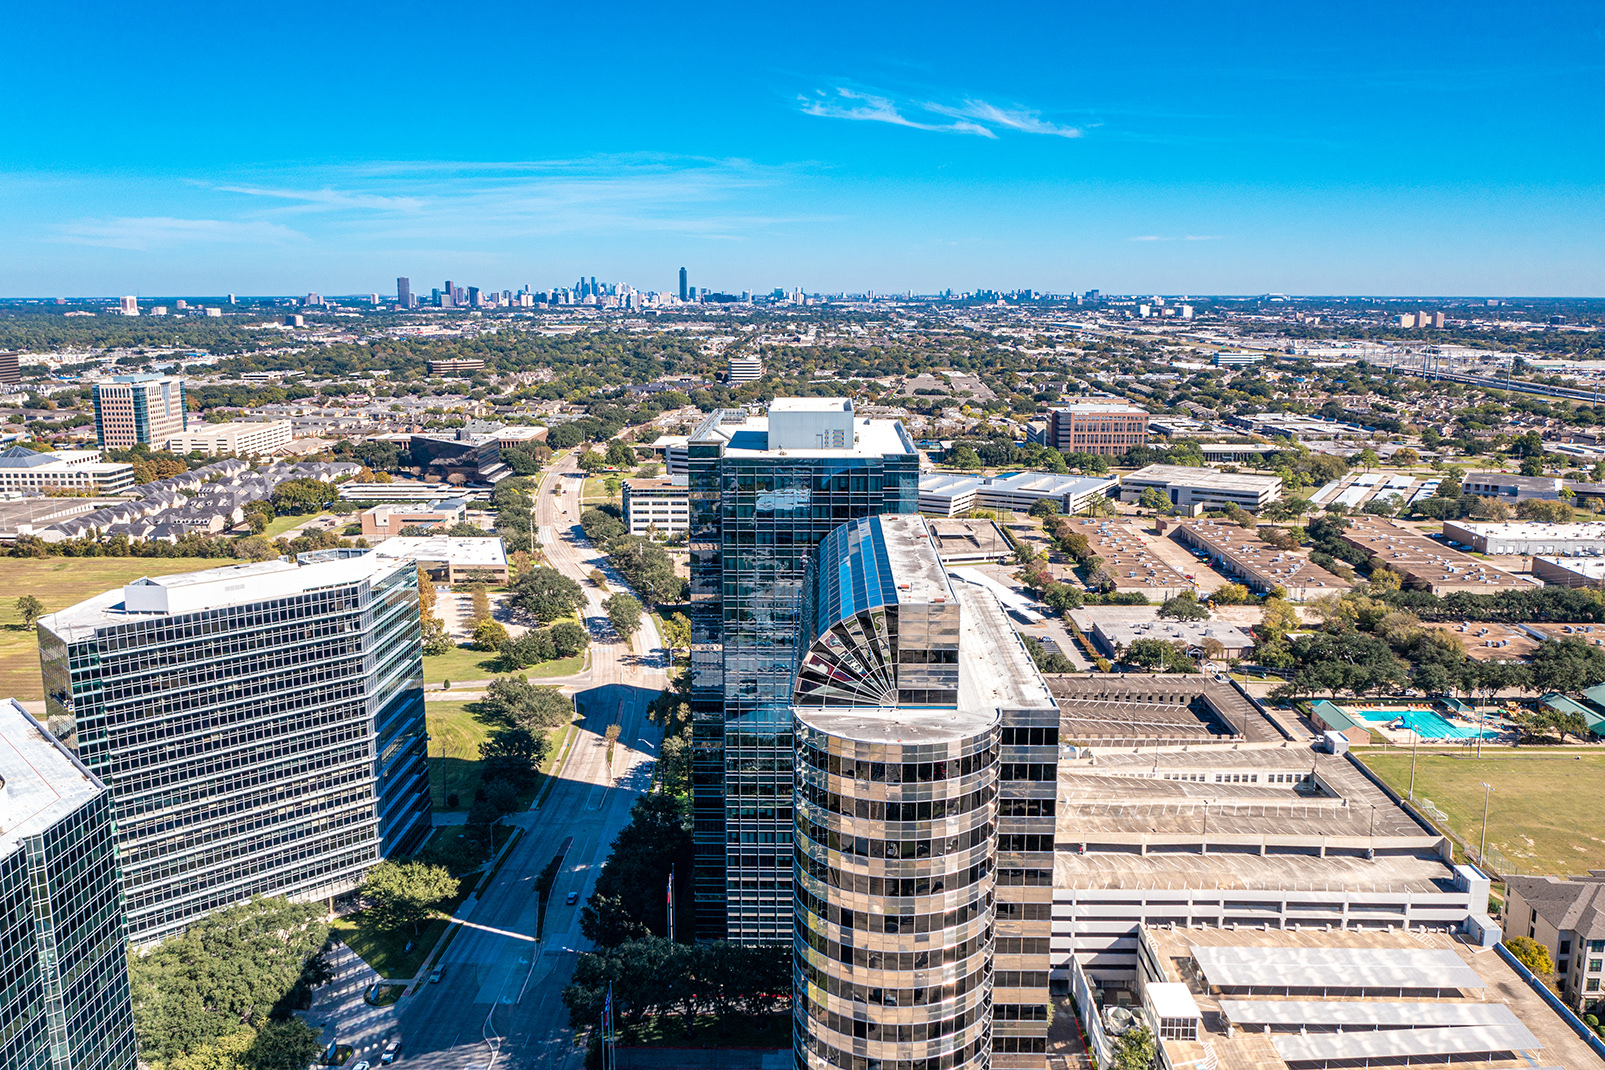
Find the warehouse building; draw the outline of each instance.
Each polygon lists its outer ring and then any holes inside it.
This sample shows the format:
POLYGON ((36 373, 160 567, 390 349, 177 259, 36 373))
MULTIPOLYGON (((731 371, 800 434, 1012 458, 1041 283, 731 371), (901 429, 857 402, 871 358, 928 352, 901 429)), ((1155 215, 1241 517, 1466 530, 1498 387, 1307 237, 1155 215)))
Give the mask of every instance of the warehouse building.
POLYGON ((1499 472, 1468 472, 1461 483, 1462 494, 1468 494, 1514 500, 1558 500, 1564 483, 1561 478, 1544 476, 1532 477, 1499 472))
POLYGON ((1265 542, 1254 532, 1231 523, 1201 519, 1181 521, 1176 528, 1175 537, 1184 544, 1209 555, 1213 564, 1256 592, 1265 593, 1281 588, 1288 598, 1299 601, 1346 590, 1351 584, 1293 551, 1280 549, 1265 542))
POLYGON ((1524 522, 1504 523, 1482 523, 1467 521, 1444 521, 1442 534, 1450 543, 1465 547, 1475 552, 1498 555, 1534 555, 1569 556, 1587 554, 1605 554, 1605 522, 1557 523, 1524 522))
POLYGON ((1511 574, 1492 567, 1485 562, 1435 541, 1416 529, 1374 516, 1363 515, 1350 518, 1350 526, 1342 532, 1342 540, 1370 554, 1372 567, 1384 566, 1403 575, 1405 586, 1442 596, 1453 592, 1490 593, 1526 587, 1526 582, 1511 574))

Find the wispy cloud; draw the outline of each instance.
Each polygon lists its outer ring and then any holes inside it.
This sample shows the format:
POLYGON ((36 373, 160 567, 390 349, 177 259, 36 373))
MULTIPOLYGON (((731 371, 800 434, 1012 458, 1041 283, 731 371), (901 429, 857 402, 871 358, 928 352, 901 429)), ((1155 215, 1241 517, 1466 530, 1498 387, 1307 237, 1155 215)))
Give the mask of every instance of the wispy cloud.
POLYGON ((59 226, 56 240, 64 243, 140 251, 194 244, 279 245, 308 241, 306 235, 285 226, 264 221, 241 221, 163 217, 114 217, 102 219, 79 220, 59 226))
POLYGON ((1188 234, 1180 237, 1157 235, 1140 235, 1129 237, 1127 241, 1138 242, 1167 242, 1180 240, 1185 241, 1210 241, 1219 240, 1224 236, 1218 235, 1196 235, 1188 234))
POLYGON ((405 196, 386 196, 353 192, 326 187, 308 190, 284 189, 245 185, 221 185, 213 187, 223 192, 287 201, 306 210, 333 210, 357 208, 381 211, 407 212, 420 210, 424 202, 418 198, 405 196))
POLYGON ((900 101, 885 94, 839 86, 798 97, 799 108, 806 114, 828 118, 885 123, 924 131, 965 134, 996 140, 1002 131, 1075 138, 1083 136, 1079 128, 1057 124, 1044 119, 1037 110, 999 106, 980 99, 966 99, 957 104, 911 99, 900 101))

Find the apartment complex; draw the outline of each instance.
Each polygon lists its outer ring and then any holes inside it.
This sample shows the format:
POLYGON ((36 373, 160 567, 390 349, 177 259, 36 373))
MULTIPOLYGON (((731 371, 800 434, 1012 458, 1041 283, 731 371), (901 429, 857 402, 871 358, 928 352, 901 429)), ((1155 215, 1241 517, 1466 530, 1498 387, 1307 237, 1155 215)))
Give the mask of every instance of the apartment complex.
POLYGON ((0 1006, 0 1066, 22 1070, 136 1070, 137 1056, 112 807, 107 787, 13 700, 0 698, 0 822, 5 834, 0 846, 0 969, 7 980, 0 1006))
POLYGON ((775 399, 764 416, 728 409, 710 414, 689 438, 690 555, 693 620, 693 796, 698 934, 703 937, 765 942, 790 938, 792 908, 793 743, 790 706, 792 663, 800 622, 802 586, 808 560, 825 536, 847 521, 881 514, 916 512, 919 455, 899 422, 856 417, 850 399, 775 399))
POLYGON ((796 741, 796 1044, 798 1065, 819 1069, 867 1064, 958 1067, 1045 1066, 1058 710, 993 595, 974 587, 951 586, 922 517, 880 516, 844 524, 824 539, 808 572, 792 704, 796 741))
POLYGON ((275 453, 289 445, 293 439, 291 423, 286 420, 261 422, 239 421, 215 424, 202 423, 187 431, 170 437, 166 447, 174 453, 186 453, 266 455, 275 453))
POLYGON ((188 429, 183 382, 180 378, 155 375, 116 376, 95 383, 93 387, 97 442, 101 449, 128 449, 139 443, 160 449, 174 436, 188 429))
POLYGON ((1605 997, 1605 905, 1605 871, 1595 871, 1562 879, 1551 876, 1512 876, 1507 879, 1506 932, 1513 936, 1528 936, 1549 950, 1561 996, 1579 1011, 1605 997))
POLYGON ((655 479, 628 479, 623 481, 622 498, 625 525, 630 536, 668 538, 688 533, 690 509, 688 477, 681 475, 655 479))
POLYGON ((1147 411, 1125 403, 1086 402, 1052 409, 1048 412, 1047 444, 1064 454, 1077 453, 1120 456, 1135 447, 1147 445, 1150 415, 1147 411))
POLYGON ((39 620, 40 655, 50 731, 109 787, 125 884, 129 936, 137 945, 158 940, 203 914, 264 893, 319 900, 351 891, 377 860, 420 844, 431 828, 415 567, 360 551, 322 551, 296 563, 280 560, 140 580, 39 620))

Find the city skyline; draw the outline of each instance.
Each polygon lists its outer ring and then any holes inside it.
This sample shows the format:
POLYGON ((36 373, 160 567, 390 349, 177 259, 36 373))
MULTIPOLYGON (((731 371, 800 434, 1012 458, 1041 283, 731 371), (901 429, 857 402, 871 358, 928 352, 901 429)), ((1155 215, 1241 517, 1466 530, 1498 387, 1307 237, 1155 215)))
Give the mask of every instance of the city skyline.
POLYGON ((521 33, 476 33, 473 49, 416 63, 433 9, 403 3, 384 21, 281 5, 281 33, 243 34, 230 16, 83 19, 76 40, 88 62, 70 77, 50 59, 53 17, 24 11, 11 29, 19 57, 0 80, 40 106, 39 120, 9 137, 0 179, 8 204, 0 293, 34 297, 86 293, 384 291, 395 276, 541 280, 589 272, 673 293, 677 266, 712 288, 926 291, 988 287, 1139 292, 1583 295, 1605 293, 1599 184, 1597 8, 1556 8, 1537 21, 1492 4, 1449 9, 1421 2, 1375 15, 1243 6, 1225 13, 1160 4, 1135 23, 1124 12, 1018 8, 1006 23, 972 25, 959 10, 821 12, 802 23, 784 14, 629 12, 603 42, 582 31, 580 12, 542 12, 529 29, 562 46, 528 63, 521 33), (81 136, 82 117, 115 98, 127 111, 81 136), (374 89, 391 71, 401 90, 394 98, 374 89), (188 92, 198 72, 209 82, 204 100, 188 92))

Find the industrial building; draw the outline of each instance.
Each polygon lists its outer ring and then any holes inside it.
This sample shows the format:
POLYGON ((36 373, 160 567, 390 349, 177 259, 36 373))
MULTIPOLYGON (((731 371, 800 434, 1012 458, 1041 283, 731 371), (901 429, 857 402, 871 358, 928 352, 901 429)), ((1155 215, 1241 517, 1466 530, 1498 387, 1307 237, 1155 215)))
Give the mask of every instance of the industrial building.
MULTIPOLYGON (((1101 559, 1095 571, 1108 578, 1118 593, 1141 593, 1151 601, 1162 601, 1195 589, 1194 578, 1178 571, 1151 550, 1149 537, 1122 520, 1115 518, 1099 519, 1072 519, 1065 521, 1072 531, 1086 537, 1090 556, 1101 559)), ((1089 583, 1099 578, 1089 573, 1089 583)))
POLYGON ((689 529, 690 507, 689 478, 686 474, 652 479, 634 478, 623 480, 622 499, 625 524, 629 535, 662 539, 685 535, 689 529))
POLYGON ((1147 445, 1150 413, 1123 401, 1077 403, 1048 410, 1046 444, 1064 454, 1123 455, 1133 448, 1147 445))
POLYGON ((1370 515, 1360 515, 1349 518, 1349 526, 1341 533, 1342 540, 1370 554, 1372 567, 1384 566, 1403 575, 1405 587, 1428 591, 1439 596, 1455 592, 1492 593, 1529 586, 1526 582, 1481 560, 1437 542, 1414 528, 1370 515))
POLYGON ((991 476, 955 473, 928 473, 921 476, 919 486, 919 511, 926 516, 948 517, 961 516, 977 508, 1027 512, 1039 501, 1048 500, 1063 514, 1074 515, 1083 512, 1118 489, 1119 480, 1109 477, 1085 477, 1039 472, 1023 472, 1007 475, 991 476))
POLYGON ((379 859, 416 849, 431 826, 416 568, 371 552, 333 550, 303 555, 301 564, 279 560, 139 580, 39 620, 38 632, 49 729, 95 774, 114 784, 113 806, 130 938, 136 945, 157 941, 206 913, 264 894, 320 900, 351 892, 379 859))
POLYGON ((1281 499, 1282 485, 1279 476, 1226 473, 1214 468, 1155 464, 1147 466, 1120 479, 1120 497, 1123 502, 1136 503, 1145 489, 1154 488, 1164 495, 1171 504, 1185 510, 1196 505, 1206 508, 1221 508, 1231 503, 1250 511, 1255 511, 1281 499))
POLYGON ((1212 564, 1257 593, 1266 593, 1280 589, 1287 598, 1299 601, 1347 590, 1351 584, 1293 551, 1280 549, 1265 542, 1254 532, 1232 523, 1199 519, 1180 521, 1173 535, 1184 544, 1208 555, 1212 564))
POLYGON ((0 1066, 22 1070, 135 1070, 138 1063, 110 789, 12 699, 0 699, 0 821, 5 835, 0 844, 0 918, 4 919, 5 998, 0 1001, 0 1066))
POLYGON ((1457 520, 1443 522, 1443 535, 1448 542, 1482 553, 1497 555, 1527 555, 1572 556, 1605 554, 1605 522, 1553 523, 1527 522, 1501 523, 1483 523, 1457 520))
POLYGON ((1571 587, 1589 587, 1597 589, 1605 588, 1605 559, 1594 557, 1585 558, 1534 556, 1531 565, 1533 573, 1547 585, 1571 587))
POLYGON ((1099 649, 1112 658, 1138 640, 1159 640, 1178 646, 1190 656, 1206 655, 1211 648, 1207 644, 1212 640, 1221 647, 1214 656, 1219 659, 1244 658, 1251 652, 1255 642, 1253 636, 1232 625, 1209 621, 1173 621, 1160 619, 1149 621, 1099 621, 1093 626, 1092 639, 1099 649))

